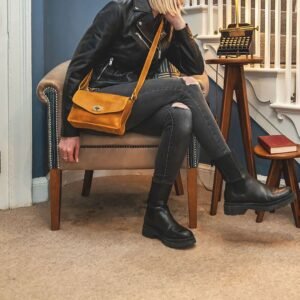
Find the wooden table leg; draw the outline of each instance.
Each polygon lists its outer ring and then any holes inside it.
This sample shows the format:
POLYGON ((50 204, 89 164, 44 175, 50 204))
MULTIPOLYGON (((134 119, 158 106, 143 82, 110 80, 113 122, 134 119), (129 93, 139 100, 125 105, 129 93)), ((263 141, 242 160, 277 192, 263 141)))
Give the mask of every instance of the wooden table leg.
POLYGON ((245 152, 248 172, 256 179, 256 171, 252 143, 252 134, 250 117, 249 112, 248 101, 244 69, 243 65, 239 65, 235 67, 239 69, 236 72, 238 77, 236 89, 237 102, 238 108, 241 127, 242 132, 243 142, 245 152))
MULTIPOLYGON (((222 110, 220 124, 220 129, 226 141, 227 140, 230 124, 232 105, 233 98, 233 94, 237 77, 236 67, 226 65, 225 70, 224 88, 222 110)), ((223 182, 221 173, 216 169, 214 177, 214 182, 212 196, 210 214, 215 216, 217 212, 218 203, 221 198, 222 186, 222 182, 223 182)))
MULTIPOLYGON (((271 187, 277 187, 279 186, 282 169, 283 168, 282 161, 280 160, 273 160, 272 159, 270 168, 269 170, 267 179, 266 184, 267 185, 271 187)), ((265 211, 258 211, 257 214, 256 222, 260 224, 263 220, 265 211)))
POLYGON ((295 163, 294 159, 289 159, 284 161, 284 176, 286 183, 286 185, 291 187, 292 191, 296 194, 296 198, 292 204, 291 205, 295 222, 296 227, 300 228, 300 193, 296 174, 295 169, 295 163))

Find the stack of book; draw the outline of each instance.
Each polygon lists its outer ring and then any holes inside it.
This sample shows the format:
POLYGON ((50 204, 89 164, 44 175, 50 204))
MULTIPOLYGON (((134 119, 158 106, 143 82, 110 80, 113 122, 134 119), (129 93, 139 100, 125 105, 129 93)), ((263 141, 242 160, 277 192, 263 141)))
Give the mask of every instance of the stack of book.
POLYGON ((297 151, 297 144, 296 144, 285 136, 283 135, 272 135, 268 136, 259 136, 258 139, 259 144, 267 151, 271 154, 285 153, 289 152, 293 152, 297 151))

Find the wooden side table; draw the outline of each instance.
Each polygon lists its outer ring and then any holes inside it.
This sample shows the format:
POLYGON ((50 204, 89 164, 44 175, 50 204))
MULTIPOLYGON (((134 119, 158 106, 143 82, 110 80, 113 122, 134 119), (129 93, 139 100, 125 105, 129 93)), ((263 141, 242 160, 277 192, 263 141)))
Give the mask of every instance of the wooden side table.
MULTIPOLYGON (((271 165, 269 170, 266 184, 273 187, 278 187, 280 183, 281 174, 283 173, 285 181, 287 186, 290 186, 293 191, 296 195, 296 199, 291 205, 296 227, 300 228, 300 194, 298 182, 296 173, 295 168, 295 158, 300 158, 300 145, 298 145, 298 151, 294 152, 285 153, 279 154, 271 154, 265 150, 258 144, 254 149, 254 153, 259 157, 271 160, 271 165)), ((264 212, 258 212, 256 222, 263 222, 264 212)))
MULTIPOLYGON (((230 124, 233 96, 235 91, 239 114, 240 123, 241 127, 248 171, 252 176, 256 177, 256 171, 253 153, 252 140, 252 133, 249 112, 245 77, 244 72, 244 65, 261 63, 264 59, 255 57, 253 58, 248 58, 241 57, 237 58, 219 58, 206 60, 206 64, 216 64, 225 65, 224 90, 223 95, 222 114, 221 112, 220 129, 225 139, 227 141, 230 124)), ((214 178, 214 185, 213 189, 210 214, 215 216, 217 212, 218 203, 221 199, 222 185, 223 180, 220 172, 216 170, 214 178)))

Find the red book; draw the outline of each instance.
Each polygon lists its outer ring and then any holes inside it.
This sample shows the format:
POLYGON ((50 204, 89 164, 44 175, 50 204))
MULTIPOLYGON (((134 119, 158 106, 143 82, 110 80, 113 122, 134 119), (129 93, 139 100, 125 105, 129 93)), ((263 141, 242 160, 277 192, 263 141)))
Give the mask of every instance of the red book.
POLYGON ((284 153, 297 151, 297 145, 285 136, 283 135, 272 135, 268 136, 260 136, 258 137, 258 141, 262 147, 269 152, 271 154, 284 153))

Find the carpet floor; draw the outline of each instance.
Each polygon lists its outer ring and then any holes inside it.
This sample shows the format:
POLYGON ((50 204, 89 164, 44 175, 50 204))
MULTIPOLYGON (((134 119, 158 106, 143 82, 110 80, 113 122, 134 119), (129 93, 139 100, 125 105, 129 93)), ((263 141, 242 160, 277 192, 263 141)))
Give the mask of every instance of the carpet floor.
MULTIPOLYGON (((112 299, 167 299, 240 299, 300 300, 300 231, 294 225, 290 207, 284 208, 273 214, 266 214, 265 221, 261 224, 255 223, 255 213, 249 212, 243 216, 230 217, 224 216, 221 204, 217 216, 213 217, 209 215, 209 209, 211 193, 199 187, 198 196, 198 227, 194 232, 197 239, 196 247, 188 250, 175 250, 165 247, 158 241, 145 238, 140 235, 147 194, 150 184, 150 176, 113 176, 94 179, 90 197, 84 198, 80 196, 82 182, 73 183, 63 187, 62 219, 60 231, 53 232, 49 231, 49 203, 43 203, 32 207, 0 212, 0 300, 23 299, 21 300, 112 299)), ((170 206, 177 220, 183 224, 187 225, 187 205, 186 196, 177 196, 172 192, 170 206)))

